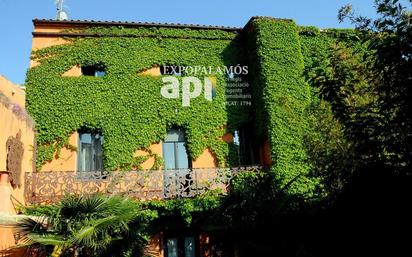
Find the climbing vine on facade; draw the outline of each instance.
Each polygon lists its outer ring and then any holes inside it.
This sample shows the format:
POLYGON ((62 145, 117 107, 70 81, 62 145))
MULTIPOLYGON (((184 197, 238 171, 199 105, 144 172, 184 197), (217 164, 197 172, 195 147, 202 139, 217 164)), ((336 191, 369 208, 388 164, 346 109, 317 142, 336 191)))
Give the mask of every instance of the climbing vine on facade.
MULTIPOLYGON (((104 162, 106 170, 138 168, 148 157, 134 157, 135 150, 144 150, 155 159, 154 169, 161 167, 162 159, 148 148, 154 143, 161 142, 171 127, 184 128, 189 155, 195 160, 205 149, 210 149, 216 157, 219 166, 229 166, 237 163, 234 145, 221 140, 224 134, 237 130, 244 123, 254 124, 254 131, 250 136, 258 145, 267 140, 270 146, 272 165, 271 170, 275 175, 279 187, 287 187, 290 193, 311 196, 322 190, 321 176, 313 171, 323 169, 314 166, 313 155, 305 142, 319 142, 308 139, 312 136, 322 137, 313 122, 317 120, 319 113, 333 115, 320 99, 316 81, 312 80, 319 69, 326 69, 334 43, 342 42, 356 51, 362 49, 357 33, 351 30, 321 30, 311 27, 299 27, 293 21, 259 17, 252 19, 244 29, 228 31, 217 29, 93 27, 66 31, 69 43, 42 49, 33 53, 33 59, 41 64, 29 70, 26 83, 28 108, 37 123, 38 167, 53 159, 63 147, 77 150, 67 142, 70 135, 80 129, 98 131, 104 135, 104 162), (202 97, 193 98, 189 106, 182 106, 181 99, 166 99, 160 94, 163 76, 147 76, 139 73, 148 69, 167 65, 190 67, 210 67, 249 66, 249 72, 242 78, 249 82, 252 99, 252 107, 227 105, 226 90, 227 77, 223 73, 209 74, 216 82, 216 95, 211 102, 202 97), (77 77, 66 77, 61 75, 76 65, 102 67, 106 74, 102 77, 83 76, 77 77)), ((330 131, 321 131, 327 134, 336 131, 335 140, 344 135, 337 123, 330 131)), ((183 77, 175 75, 181 84, 183 77)))
MULTIPOLYGON (((228 162, 229 145, 221 139, 229 128, 233 130, 247 115, 247 111, 232 119, 233 109, 229 110, 225 103, 225 74, 212 74, 216 79, 216 97, 211 102, 200 97, 193 99, 190 107, 182 107, 180 99, 164 99, 159 92, 163 84, 160 77, 138 75, 138 72, 157 66, 168 65, 218 67, 239 65, 243 63, 240 45, 235 32, 207 30, 173 29, 153 29, 147 28, 135 29, 114 27, 112 28, 87 28, 82 32, 99 34, 99 37, 69 38, 71 43, 42 49, 33 53, 33 58, 42 64, 29 70, 26 83, 28 108, 38 124, 37 129, 38 152, 37 159, 38 167, 51 160, 64 147, 68 147, 68 136, 79 129, 90 129, 104 134, 104 156, 105 170, 128 169, 138 165, 140 161, 132 155, 138 149, 148 149, 151 144, 163 140, 168 130, 173 126, 182 127, 185 131, 188 149, 192 158, 196 159, 208 147, 215 155, 220 166, 225 166, 228 162), (104 67, 106 73, 104 77, 81 76, 77 77, 62 77, 63 73, 76 65, 104 67)), ((158 157, 155 166, 159 166, 158 157)))

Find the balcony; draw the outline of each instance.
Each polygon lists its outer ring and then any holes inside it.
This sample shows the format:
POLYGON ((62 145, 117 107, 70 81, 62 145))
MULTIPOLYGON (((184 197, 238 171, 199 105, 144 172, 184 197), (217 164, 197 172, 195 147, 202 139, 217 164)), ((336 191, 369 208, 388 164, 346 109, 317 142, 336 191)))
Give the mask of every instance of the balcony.
POLYGON ((53 171, 47 172, 34 172, 25 174, 25 185, 24 192, 26 203, 33 204, 53 203, 58 201, 67 195, 87 195, 100 192, 106 194, 120 194, 137 199, 146 200, 191 197, 202 194, 209 190, 217 189, 221 189, 223 193, 227 193, 230 182, 237 173, 248 171, 258 171, 263 168, 260 166, 246 166, 248 167, 225 168, 180 169, 178 170, 159 170, 100 172, 53 171))

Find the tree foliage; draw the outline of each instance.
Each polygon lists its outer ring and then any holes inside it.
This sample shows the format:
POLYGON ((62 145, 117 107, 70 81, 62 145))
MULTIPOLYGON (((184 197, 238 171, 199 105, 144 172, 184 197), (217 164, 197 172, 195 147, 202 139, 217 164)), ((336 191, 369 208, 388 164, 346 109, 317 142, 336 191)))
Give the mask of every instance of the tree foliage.
MULTIPOLYGON (((412 78, 412 18, 411 11, 398 0, 376 0, 375 3, 379 17, 374 20, 359 15, 353 12, 351 6, 344 6, 338 15, 341 20, 347 18, 356 25, 357 29, 365 35, 364 39, 368 44, 368 50, 363 56, 363 64, 367 69, 363 76, 366 82, 376 95, 377 105, 373 112, 369 111, 369 118, 357 122, 372 133, 367 138, 374 142, 367 145, 371 150, 370 154, 375 161, 383 162, 395 172, 410 173, 412 161, 412 105, 410 100, 412 96, 411 82, 412 78)), ((360 84, 355 82, 352 84, 360 84)))

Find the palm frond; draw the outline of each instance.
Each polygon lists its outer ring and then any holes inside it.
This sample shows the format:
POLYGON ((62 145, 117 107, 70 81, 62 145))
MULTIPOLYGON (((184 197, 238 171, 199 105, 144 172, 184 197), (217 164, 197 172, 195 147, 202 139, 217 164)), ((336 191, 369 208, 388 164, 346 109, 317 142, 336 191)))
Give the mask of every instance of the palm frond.
POLYGON ((68 242, 61 237, 62 236, 51 234, 41 234, 32 233, 26 237, 31 241, 31 244, 35 244, 35 243, 43 245, 58 246, 63 247, 68 245, 68 242))
POLYGON ((20 244, 25 244, 23 245, 29 244, 29 245, 33 244, 33 242, 30 237, 33 234, 47 234, 48 232, 47 217, 42 216, 40 217, 25 217, 21 219, 20 219, 14 224, 12 224, 13 233, 18 235, 20 238, 20 244))

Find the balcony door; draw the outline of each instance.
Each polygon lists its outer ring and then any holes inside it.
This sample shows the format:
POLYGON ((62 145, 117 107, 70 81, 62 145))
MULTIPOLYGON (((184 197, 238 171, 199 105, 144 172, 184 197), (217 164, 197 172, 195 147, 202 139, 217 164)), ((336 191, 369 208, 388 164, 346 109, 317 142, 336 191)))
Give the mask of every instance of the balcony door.
POLYGON ((171 129, 168 133, 164 142, 163 143, 163 152, 164 166, 165 170, 190 169, 191 163, 187 152, 184 131, 177 129, 171 129))
POLYGON ((196 256, 195 251, 195 241, 194 237, 176 237, 174 238, 168 238, 166 241, 165 257, 194 257, 196 256))
POLYGON ((164 174, 164 193, 166 197, 171 197, 180 196, 190 190, 189 188, 191 184, 190 167, 191 169, 191 160, 187 150, 186 145, 185 136, 183 130, 179 129, 170 129, 163 143, 163 156, 165 173, 164 174))

